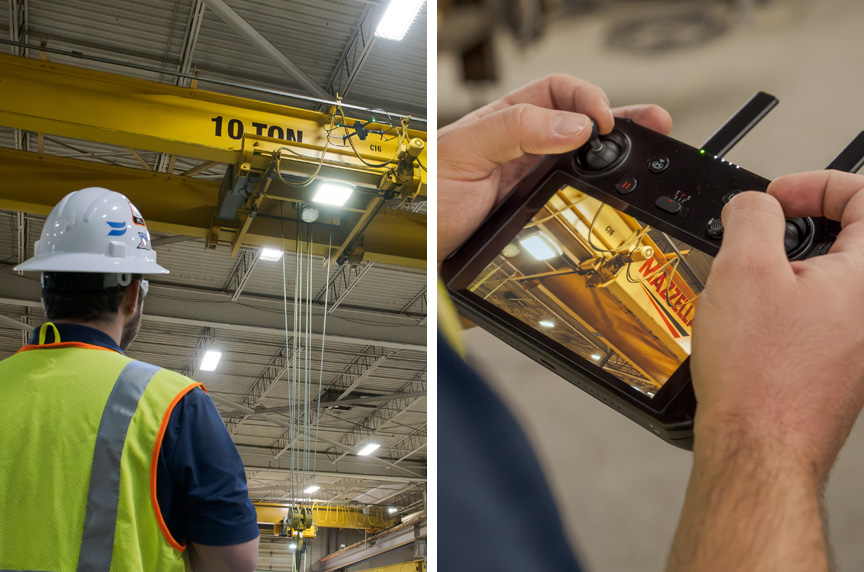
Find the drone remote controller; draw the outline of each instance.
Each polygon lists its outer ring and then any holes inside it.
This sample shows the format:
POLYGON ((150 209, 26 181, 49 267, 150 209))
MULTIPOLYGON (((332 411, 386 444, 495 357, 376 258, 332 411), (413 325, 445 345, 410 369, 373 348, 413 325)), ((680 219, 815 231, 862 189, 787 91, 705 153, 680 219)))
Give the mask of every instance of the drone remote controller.
MULTIPOLYGON (((441 275, 459 309, 465 316, 541 364, 668 441, 682 448, 692 448, 692 425, 696 406, 689 375, 691 325, 710 266, 722 242, 723 226, 720 217, 723 206, 742 190, 766 191, 770 181, 723 159, 724 154, 777 104, 776 97, 759 92, 698 149, 618 117, 610 134, 599 135, 595 126, 589 142, 575 151, 543 158, 514 188, 479 228, 442 266, 441 275)), ((784 243, 790 261, 826 254, 841 228, 836 221, 809 217, 787 219, 784 243)), ((855 172, 864 164, 864 132, 860 133, 827 168, 855 172)))

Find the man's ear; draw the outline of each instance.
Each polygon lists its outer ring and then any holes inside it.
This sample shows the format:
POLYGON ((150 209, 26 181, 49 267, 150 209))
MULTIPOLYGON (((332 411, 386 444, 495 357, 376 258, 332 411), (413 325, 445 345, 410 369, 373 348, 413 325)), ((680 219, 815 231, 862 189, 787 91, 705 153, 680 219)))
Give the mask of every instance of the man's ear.
POLYGON ((126 288, 125 293, 119 311, 128 316, 133 316, 137 310, 138 300, 140 293, 140 280, 135 278, 126 288))

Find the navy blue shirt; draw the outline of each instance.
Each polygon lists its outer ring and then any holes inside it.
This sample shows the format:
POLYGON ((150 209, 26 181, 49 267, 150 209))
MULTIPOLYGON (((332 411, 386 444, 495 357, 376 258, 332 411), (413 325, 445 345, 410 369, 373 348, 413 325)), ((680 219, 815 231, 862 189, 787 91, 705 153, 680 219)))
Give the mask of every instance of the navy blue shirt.
MULTIPOLYGON (((185 395, 175 407, 170 417, 163 439, 157 470, 157 500, 165 523, 175 540, 184 545, 189 541, 204 545, 225 546, 250 541, 259 535, 256 512, 250 500, 242 461, 214 403, 201 388, 196 388, 185 395)), ((115 340, 102 331, 86 326, 74 324, 56 324, 62 342, 78 342, 103 347, 123 354, 115 340)), ((39 329, 35 329, 31 337, 30 344, 38 344, 39 329)), ((46 344, 54 341, 53 329, 48 328, 46 344)))
POLYGON ((438 506, 441 511, 458 510, 459 526, 439 526, 439 569, 448 572, 473 572, 479 570, 511 571, 580 572, 579 564, 564 533, 558 510, 530 443, 508 409, 486 384, 453 350, 438 332, 438 506))

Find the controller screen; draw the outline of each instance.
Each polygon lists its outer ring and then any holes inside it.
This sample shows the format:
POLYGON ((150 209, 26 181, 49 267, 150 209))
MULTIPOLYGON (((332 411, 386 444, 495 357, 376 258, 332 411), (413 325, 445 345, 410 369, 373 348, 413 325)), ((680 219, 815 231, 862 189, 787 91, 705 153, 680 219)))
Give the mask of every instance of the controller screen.
POLYGON ((691 327, 699 296, 710 269, 711 257, 569 186, 564 186, 555 195, 471 283, 468 290, 650 397, 654 396, 691 352, 691 327))

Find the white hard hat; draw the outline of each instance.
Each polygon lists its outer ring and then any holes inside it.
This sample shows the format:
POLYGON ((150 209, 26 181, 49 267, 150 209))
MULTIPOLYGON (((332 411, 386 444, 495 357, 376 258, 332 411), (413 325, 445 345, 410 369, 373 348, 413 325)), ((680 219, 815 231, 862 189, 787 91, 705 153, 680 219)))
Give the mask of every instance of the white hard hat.
POLYGON ((52 272, 97 273, 161 274, 170 272, 156 263, 156 252, 152 250, 149 233, 140 212, 124 195, 104 188, 90 187, 66 195, 52 210, 43 227, 40 240, 35 243, 33 257, 14 268, 14 270, 52 272))

